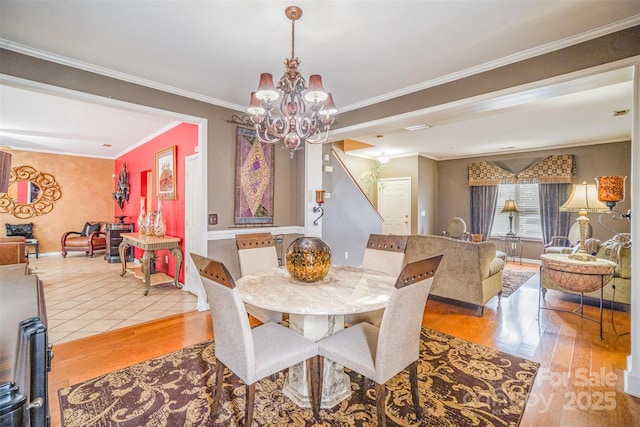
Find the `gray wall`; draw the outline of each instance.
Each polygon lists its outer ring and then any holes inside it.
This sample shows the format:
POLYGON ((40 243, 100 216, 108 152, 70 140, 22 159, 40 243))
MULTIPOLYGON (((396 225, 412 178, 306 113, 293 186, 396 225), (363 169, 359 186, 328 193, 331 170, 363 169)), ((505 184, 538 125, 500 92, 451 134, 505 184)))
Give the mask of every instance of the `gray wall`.
MULTIPOLYGON (((444 161, 438 162, 438 229, 443 230, 450 218, 454 216, 460 216, 470 225, 470 193, 468 185, 468 164, 473 162, 540 157, 557 154, 574 154, 576 161, 578 182, 586 181, 595 184, 594 177, 608 175, 619 175, 630 176, 631 170, 631 142, 612 143, 562 149, 489 156, 444 161)), ((604 241, 612 237, 611 233, 598 225, 598 214, 588 214, 594 232, 593 237, 604 241)), ((523 256, 530 259, 538 259, 543 250, 542 242, 526 241, 523 256)), ((605 222, 618 232, 630 232, 629 222, 625 221, 605 222)), ((630 201, 628 195, 624 202, 618 204, 616 208, 625 213, 630 209, 630 201)), ((627 178, 626 187, 626 194, 630 195, 632 183, 627 178)))
MULTIPOLYGON (((382 230, 382 220, 375 208, 360 189, 338 158, 332 152, 330 164, 333 168, 333 172, 323 174, 323 186, 326 191, 331 193, 331 198, 326 200, 324 205, 325 213, 322 219, 323 225, 322 239, 330 246, 332 252, 333 264, 361 265, 367 241, 370 234, 380 234, 382 230), (348 252, 348 259, 344 256, 348 252)), ((329 148, 328 144, 325 149, 329 148)))

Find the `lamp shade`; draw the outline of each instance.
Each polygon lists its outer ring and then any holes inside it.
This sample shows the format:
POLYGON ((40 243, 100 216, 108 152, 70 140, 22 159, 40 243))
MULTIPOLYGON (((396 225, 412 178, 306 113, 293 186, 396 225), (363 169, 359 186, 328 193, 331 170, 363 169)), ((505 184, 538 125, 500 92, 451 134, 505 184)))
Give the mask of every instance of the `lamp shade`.
POLYGON ((598 200, 596 187, 595 184, 588 184, 585 181, 581 184, 575 184, 572 191, 571 195, 567 201, 567 202, 562 205, 559 210, 565 212, 604 212, 609 209, 605 204, 598 200))
POLYGON ((305 99, 310 102, 322 102, 327 99, 328 95, 324 89, 322 82, 321 75, 315 74, 310 76, 307 91, 304 96, 305 99))
POLYGON ((256 96, 255 92, 251 92, 251 98, 249 107, 247 108, 247 112, 250 114, 258 116, 264 114, 265 110, 261 107, 260 102, 256 96))
POLYGON ((514 199, 507 199, 503 208, 502 212, 519 212, 519 210, 514 199))
POLYGON ((276 90, 273 83, 273 76, 269 73, 261 73, 259 85, 255 95, 260 101, 273 101, 279 98, 279 94, 276 90))
POLYGON ((603 176, 595 178, 597 184, 598 196, 598 200, 605 202, 620 202, 624 200, 624 188, 626 176, 603 176))
POLYGON ((338 111, 337 107, 336 107, 332 97, 332 93, 328 93, 327 96, 326 100, 324 102, 324 107, 321 111, 321 114, 328 116, 336 114, 338 111))

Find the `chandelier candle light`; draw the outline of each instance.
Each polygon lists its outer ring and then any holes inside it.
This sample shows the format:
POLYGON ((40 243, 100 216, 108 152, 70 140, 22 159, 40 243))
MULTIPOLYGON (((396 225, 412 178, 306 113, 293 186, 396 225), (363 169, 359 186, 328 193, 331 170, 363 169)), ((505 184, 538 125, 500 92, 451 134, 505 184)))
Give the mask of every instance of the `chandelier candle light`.
POLYGON ((313 144, 323 143, 328 140, 330 128, 335 119, 334 115, 338 112, 331 95, 323 89, 321 76, 316 74, 310 76, 308 85, 298 70, 300 62, 295 55, 295 23, 302 15, 302 9, 296 6, 290 6, 285 9, 285 14, 291 21, 292 28, 291 57, 285 60, 286 70, 278 82, 277 89, 273 83, 273 76, 268 73, 261 74, 257 91, 251 93, 251 100, 247 112, 251 115, 251 119, 258 138, 261 142, 274 144, 282 140, 285 147, 289 149, 292 159, 295 151, 304 147, 304 141, 313 144), (279 99, 279 108, 274 107, 279 99))
POLYGON ((599 200, 598 201, 596 187, 594 184, 587 184, 585 180, 582 184, 575 184, 571 195, 566 203, 561 206, 559 210, 563 212, 579 212, 577 220, 579 225, 580 235, 580 248, 577 253, 569 255, 569 258, 584 261, 595 261, 596 257, 586 253, 585 244, 586 229, 589 219, 586 212, 595 212, 599 213, 607 211, 607 206, 599 200))

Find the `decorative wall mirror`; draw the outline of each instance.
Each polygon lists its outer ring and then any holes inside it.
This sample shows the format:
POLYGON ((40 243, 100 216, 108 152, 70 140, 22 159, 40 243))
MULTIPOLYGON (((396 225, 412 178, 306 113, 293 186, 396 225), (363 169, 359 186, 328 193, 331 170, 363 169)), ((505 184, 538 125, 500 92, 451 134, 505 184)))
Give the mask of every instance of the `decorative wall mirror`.
POLYGON ((7 193, 0 193, 0 212, 10 213, 17 218, 24 219, 49 213, 54 208, 54 202, 61 198, 61 192, 58 184, 55 179, 51 174, 39 172, 34 168, 30 166, 20 166, 12 168, 10 175, 9 184, 7 193))

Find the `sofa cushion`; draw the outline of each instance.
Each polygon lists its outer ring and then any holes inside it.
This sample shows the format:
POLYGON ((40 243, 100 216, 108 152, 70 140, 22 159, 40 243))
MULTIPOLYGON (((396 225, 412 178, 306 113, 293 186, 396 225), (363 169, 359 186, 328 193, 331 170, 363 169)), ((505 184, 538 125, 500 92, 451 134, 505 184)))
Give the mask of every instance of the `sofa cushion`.
POLYGON ((29 239, 33 238, 33 223, 28 223, 26 224, 5 224, 6 230, 6 236, 23 236, 29 239))

